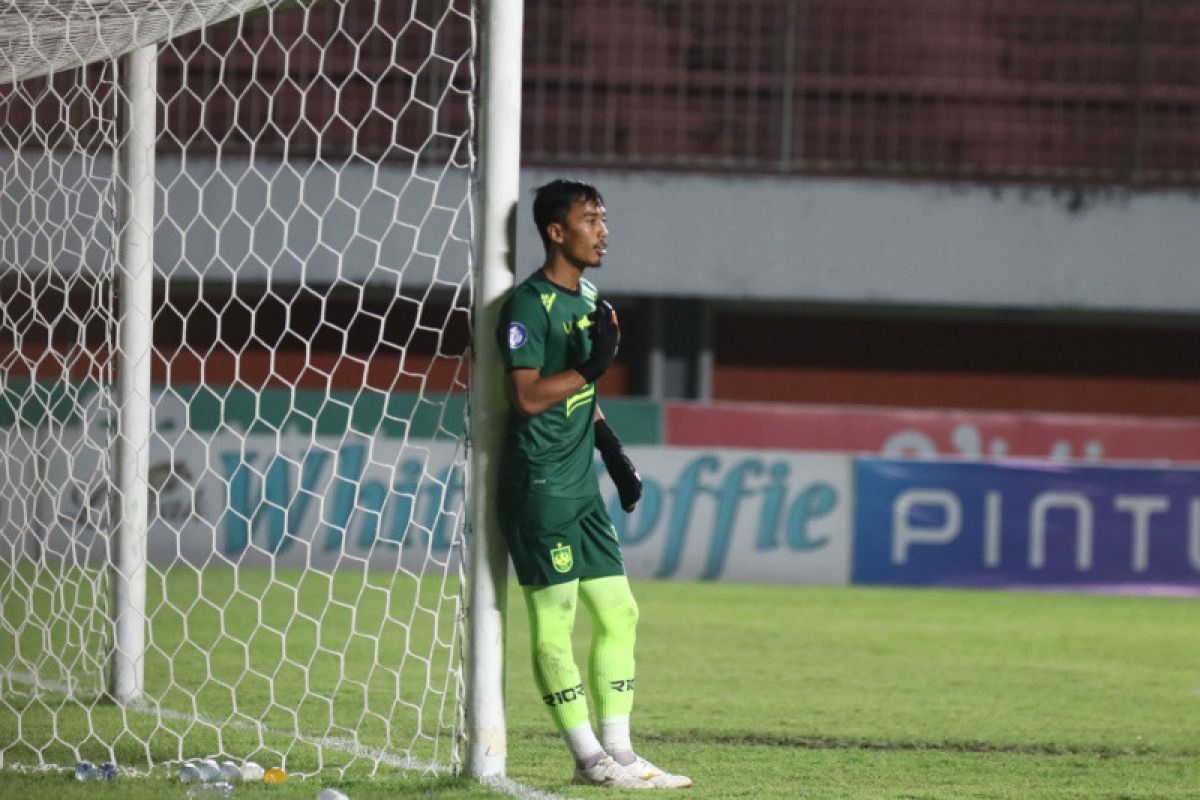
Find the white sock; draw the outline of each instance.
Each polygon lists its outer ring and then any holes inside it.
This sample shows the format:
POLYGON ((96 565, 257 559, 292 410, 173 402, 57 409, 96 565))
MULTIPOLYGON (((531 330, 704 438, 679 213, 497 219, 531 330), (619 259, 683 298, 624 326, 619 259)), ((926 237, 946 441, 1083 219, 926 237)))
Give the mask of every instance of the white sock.
POLYGON ((634 756, 630 734, 630 716, 619 716, 600 719, 601 739, 604 750, 620 763, 626 765, 633 762, 634 756))
POLYGON ((591 766, 598 762, 606 754, 588 721, 574 727, 561 732, 578 766, 584 768, 591 766))

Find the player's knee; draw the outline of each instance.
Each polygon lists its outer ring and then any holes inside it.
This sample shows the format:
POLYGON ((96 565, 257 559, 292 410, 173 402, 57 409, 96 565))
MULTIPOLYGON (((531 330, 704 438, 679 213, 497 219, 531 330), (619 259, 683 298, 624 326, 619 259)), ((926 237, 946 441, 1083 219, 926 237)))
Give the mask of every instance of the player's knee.
POLYGON ((639 609, 635 599, 631 596, 622 602, 605 609, 597 615, 596 623, 607 635, 632 635, 636 629, 639 618, 639 609))
POLYGON ((624 623, 628 630, 632 632, 636 629, 640 614, 639 608, 636 602, 631 596, 627 602, 622 608, 624 616, 624 623))

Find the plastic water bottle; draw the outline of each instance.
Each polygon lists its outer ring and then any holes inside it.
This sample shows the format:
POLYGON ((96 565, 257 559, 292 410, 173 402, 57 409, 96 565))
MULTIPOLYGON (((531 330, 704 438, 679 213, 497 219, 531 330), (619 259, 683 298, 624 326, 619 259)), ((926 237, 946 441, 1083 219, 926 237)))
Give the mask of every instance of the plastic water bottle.
POLYGON ((78 781, 88 781, 100 779, 99 769, 90 761, 81 761, 76 764, 74 770, 75 779, 78 781))
POLYGON ((98 778, 108 781, 116 779, 119 774, 119 769, 115 763, 111 762, 103 762, 98 769, 98 778))
POLYGON ((317 795, 317 800, 349 800, 349 797, 337 789, 327 787, 321 789, 317 795))
POLYGON ((230 760, 222 761, 219 767, 220 776, 221 780, 232 783, 241 778, 241 768, 234 762, 230 760))
POLYGON ((185 762, 179 766, 177 774, 181 782, 187 783, 200 782, 202 778, 200 771, 196 764, 189 762, 185 762))
POLYGON ((203 798, 206 800, 210 798, 225 797, 232 797, 234 793, 234 788, 231 783, 224 781, 197 783, 189 788, 187 794, 188 798, 203 798))
POLYGON ((242 780, 247 781, 261 781, 264 777, 264 768, 255 762, 251 761, 245 761, 242 766, 240 772, 242 780))
POLYGON ((199 763, 198 768, 202 781, 207 782, 215 782, 222 779, 221 768, 217 761, 211 758, 206 758, 199 763))

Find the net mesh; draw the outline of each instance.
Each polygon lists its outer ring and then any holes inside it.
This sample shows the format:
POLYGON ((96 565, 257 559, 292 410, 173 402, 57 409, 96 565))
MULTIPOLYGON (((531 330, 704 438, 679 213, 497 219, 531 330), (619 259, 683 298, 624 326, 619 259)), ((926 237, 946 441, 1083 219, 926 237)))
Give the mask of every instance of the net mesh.
POLYGON ((190 2, 15 3, 0 11, 0 137, 0 752, 0 767, 109 761, 142 770, 198 757, 249 759, 302 774, 405 768, 439 770, 456 765, 461 731, 465 353, 469 336, 474 23, 468 0, 380 4, 366 0, 259 7, 190 2), (106 698, 114 634, 111 569, 121 497, 114 461, 122 409, 116 387, 122 356, 118 343, 119 123, 123 98, 116 55, 158 41, 156 207, 145 684, 139 702, 119 705, 106 698))
POLYGON ((111 60, 135 48, 163 41, 262 6, 262 0, 166 2, 162 0, 121 0, 117 2, 102 0, 72 0, 68 2, 48 2, 44 0, 14 0, 0 16, 0 83, 57 72, 103 60, 111 60))

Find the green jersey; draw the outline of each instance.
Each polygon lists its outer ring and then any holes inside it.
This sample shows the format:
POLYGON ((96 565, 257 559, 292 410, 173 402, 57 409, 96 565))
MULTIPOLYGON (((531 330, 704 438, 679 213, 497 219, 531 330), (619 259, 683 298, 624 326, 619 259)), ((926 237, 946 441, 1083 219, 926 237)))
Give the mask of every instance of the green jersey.
MULTIPOLYGON (((502 462, 502 482, 545 495, 575 498, 589 497, 599 491, 594 466, 594 417, 597 401, 595 384, 588 384, 570 397, 543 412, 527 418, 514 408, 510 412, 502 462)), ((587 358, 591 349, 588 315, 595 309, 596 289, 590 282, 581 279, 579 291, 570 291, 545 280, 540 270, 513 289, 502 310, 498 334, 507 370, 534 368, 546 377, 575 367, 587 358)))

